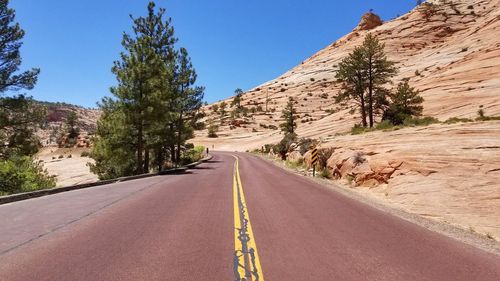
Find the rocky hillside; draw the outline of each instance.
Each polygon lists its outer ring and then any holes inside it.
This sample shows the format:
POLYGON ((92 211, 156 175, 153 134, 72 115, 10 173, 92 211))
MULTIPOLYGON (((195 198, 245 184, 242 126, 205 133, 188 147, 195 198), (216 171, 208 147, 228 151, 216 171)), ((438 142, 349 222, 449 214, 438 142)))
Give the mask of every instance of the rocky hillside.
MULTIPOLYGON (((266 143, 277 142, 281 137, 275 126, 279 125, 281 111, 289 97, 294 97, 300 117, 298 121, 298 134, 302 137, 322 138, 348 131, 358 120, 357 113, 335 103, 334 99, 340 88, 334 78, 337 65, 354 47, 359 46, 367 33, 375 33, 386 46, 386 52, 391 60, 396 61, 401 70, 392 82, 397 83, 404 79, 409 79, 411 85, 422 91, 424 99, 424 115, 435 117, 443 121, 453 117, 475 118, 480 107, 489 115, 500 115, 500 80, 498 75, 500 68, 500 5, 498 0, 442 1, 435 0, 422 4, 407 14, 384 23, 374 14, 369 13, 363 16, 358 26, 351 32, 312 56, 281 76, 246 92, 243 96, 243 105, 251 110, 248 116, 235 122, 228 117, 223 120, 216 141, 220 148, 244 150, 259 147, 266 143), (265 111, 267 99, 268 112, 265 111)), ((196 142, 211 144, 213 140, 206 138, 207 131, 199 131, 196 142)), ((205 111, 218 122, 218 115, 212 112, 213 105, 209 105, 205 111)), ((224 102, 230 103, 231 97, 224 102)))
POLYGON ((100 111, 98 109, 86 108, 79 106, 65 103, 37 102, 41 105, 46 107, 47 111, 47 115, 46 126, 45 126, 37 132, 44 146, 51 145, 55 145, 57 138, 64 129, 64 122, 66 117, 71 112, 75 112, 78 118, 77 127, 80 129, 81 135, 86 135, 95 133, 97 121, 100 115, 100 111))
MULTIPOLYGON (((384 23, 375 14, 369 13, 363 16, 358 26, 351 32, 312 56, 281 76, 246 92, 242 97, 242 105, 250 111, 241 118, 222 117, 212 109, 222 102, 207 106, 205 110, 213 124, 219 125, 218 138, 208 138, 206 130, 198 132, 194 142, 221 150, 245 151, 276 143, 283 137, 278 128, 281 112, 290 97, 294 98, 299 116, 297 134, 302 138, 314 138, 320 141, 319 149, 331 151, 324 171, 340 185, 406 211, 487 235, 491 239, 500 239, 500 221, 497 215, 500 211, 500 121, 461 122, 374 132, 358 135, 349 134, 352 127, 359 122, 358 113, 334 103, 341 86, 334 81, 337 65, 348 53, 361 44, 366 34, 373 33, 385 44, 388 58, 398 63, 399 73, 393 80, 395 84, 406 78, 424 97, 424 115, 444 121, 454 118, 476 119, 481 108, 487 116, 500 116, 500 0, 442 1, 435 0, 424 3, 405 15, 384 23)), ((288 159, 297 165, 310 162, 310 151, 303 155, 296 151, 288 153, 288 159)), ((232 97, 224 101, 230 106, 232 97)))

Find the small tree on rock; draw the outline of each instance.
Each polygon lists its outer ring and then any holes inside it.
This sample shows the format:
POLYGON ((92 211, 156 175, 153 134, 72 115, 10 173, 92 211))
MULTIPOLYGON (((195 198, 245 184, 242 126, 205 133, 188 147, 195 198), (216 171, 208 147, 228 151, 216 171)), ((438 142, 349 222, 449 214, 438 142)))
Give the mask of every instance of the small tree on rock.
POLYGON ((219 113, 221 118, 225 117, 226 113, 227 113, 226 111, 227 103, 224 101, 220 103, 219 109, 219 113))
POLYGON ((297 125, 295 121, 297 112, 295 108, 294 107, 294 103, 293 99, 290 99, 287 104, 285 108, 283 109, 281 118, 285 119, 284 120, 284 123, 280 124, 280 127, 282 131, 286 134, 294 134, 297 127, 297 125))
POLYGON ((232 102, 231 103, 231 107, 236 107, 237 110, 241 109, 241 104, 243 91, 239 88, 238 88, 234 91, 235 95, 232 102))
POLYGON ((399 84, 396 90, 388 95, 389 105, 385 111, 383 116, 383 120, 387 120, 396 125, 400 125, 404 123, 404 120, 413 117, 421 116, 422 114, 423 108, 422 104, 424 100, 420 95, 420 92, 409 85, 408 81, 399 84))

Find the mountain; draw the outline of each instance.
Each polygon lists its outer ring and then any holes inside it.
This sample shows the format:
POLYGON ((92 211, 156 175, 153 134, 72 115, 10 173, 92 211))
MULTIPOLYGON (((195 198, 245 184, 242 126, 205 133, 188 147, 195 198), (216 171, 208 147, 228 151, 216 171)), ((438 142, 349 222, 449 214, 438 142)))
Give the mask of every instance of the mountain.
MULTIPOLYGON (((297 133, 300 138, 313 138, 320 141, 320 151, 330 151, 325 171, 336 180, 334 189, 343 187, 350 192, 360 193, 382 204, 443 223, 457 226, 472 234, 481 233, 492 239, 499 239, 498 216, 500 185, 500 121, 475 121, 480 109, 488 116, 500 116, 500 2, 496 0, 447 1, 427 1, 405 15, 384 23, 373 13, 365 14, 354 30, 275 79, 251 89, 242 96, 242 105, 250 111, 242 118, 221 117, 214 110, 221 102, 206 106, 207 119, 219 127, 216 138, 208 138, 206 130, 197 132, 193 142, 219 150, 240 151, 251 150, 279 142, 283 137, 278 128, 282 109, 290 97, 294 98, 299 117, 297 133), (399 73, 393 80, 394 85, 407 78, 411 85, 420 90, 424 100, 424 114, 446 122, 427 126, 399 128, 356 135, 350 135, 351 128, 359 122, 358 112, 334 102, 341 86, 334 80, 338 63, 362 41, 368 32, 377 35, 383 44, 388 58, 398 63, 399 73), (467 118, 466 123, 455 118, 467 118), (268 99, 268 111, 264 110, 268 99)), ((307 163, 301 171, 307 175, 311 160, 310 152, 303 155, 296 151, 288 154, 289 162, 301 167, 300 163, 307 163)), ((230 106, 232 97, 224 101, 230 106)))
MULTIPOLYGON (((358 122, 357 113, 335 103, 334 98, 341 87, 335 80, 335 72, 339 61, 362 42, 366 34, 371 33, 377 35, 386 46, 385 50, 389 58, 396 62, 400 70, 392 82, 396 83, 408 78, 411 85, 420 90, 424 99, 424 115, 431 116, 443 121, 453 117, 466 118, 475 118, 480 107, 489 115, 500 115, 500 96, 498 92, 500 81, 498 75, 500 68, 500 11, 499 2, 495 0, 455 1, 434 1, 426 2, 404 15, 390 21, 383 23, 377 15, 370 13, 363 16, 358 26, 350 33, 336 41, 277 78, 254 88, 244 94, 242 105, 254 111, 259 105, 264 108, 267 98, 269 111, 252 113, 238 122, 239 127, 231 126, 229 120, 222 121, 217 142, 223 148, 245 150, 259 147, 267 143, 277 142, 281 137, 278 131, 273 129, 280 123, 281 112, 289 97, 294 97, 300 118, 298 122, 298 134, 302 137, 323 138, 348 131, 358 122)), ((197 142, 209 144, 213 141, 206 137, 206 132, 198 132, 197 142)), ((210 118, 217 118, 211 109, 214 105, 208 105, 206 110, 210 118)), ((231 97, 224 102, 230 103, 231 97)))

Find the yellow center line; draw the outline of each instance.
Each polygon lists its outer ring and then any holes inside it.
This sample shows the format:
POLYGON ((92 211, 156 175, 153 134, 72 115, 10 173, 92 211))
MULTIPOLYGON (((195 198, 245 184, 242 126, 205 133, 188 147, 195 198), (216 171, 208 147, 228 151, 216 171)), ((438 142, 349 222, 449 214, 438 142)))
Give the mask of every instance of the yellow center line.
POLYGON ((249 216, 239 172, 239 161, 238 157, 233 155, 236 160, 235 162, 233 176, 233 193, 234 215, 234 222, 235 228, 234 232, 235 238, 235 246, 233 270, 236 278, 236 280, 260 281, 264 281, 262 270, 256 244, 249 216))

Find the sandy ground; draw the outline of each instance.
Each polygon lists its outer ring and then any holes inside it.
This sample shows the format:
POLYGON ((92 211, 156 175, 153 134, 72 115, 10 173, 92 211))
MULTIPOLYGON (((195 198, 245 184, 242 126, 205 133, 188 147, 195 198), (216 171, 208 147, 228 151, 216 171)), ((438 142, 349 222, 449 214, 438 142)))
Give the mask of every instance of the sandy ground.
POLYGON ((94 161, 90 158, 80 156, 83 151, 89 151, 88 149, 82 148, 72 148, 72 149, 52 147, 45 147, 37 154, 37 158, 44 161, 44 167, 48 170, 49 174, 57 176, 57 186, 66 186, 85 183, 93 182, 98 180, 98 178, 95 174, 91 173, 87 164, 88 163, 94 161), (64 158, 59 159, 60 154, 64 156, 64 158), (67 157, 71 154, 71 158, 67 157), (57 159, 53 159, 54 156, 57 159))

